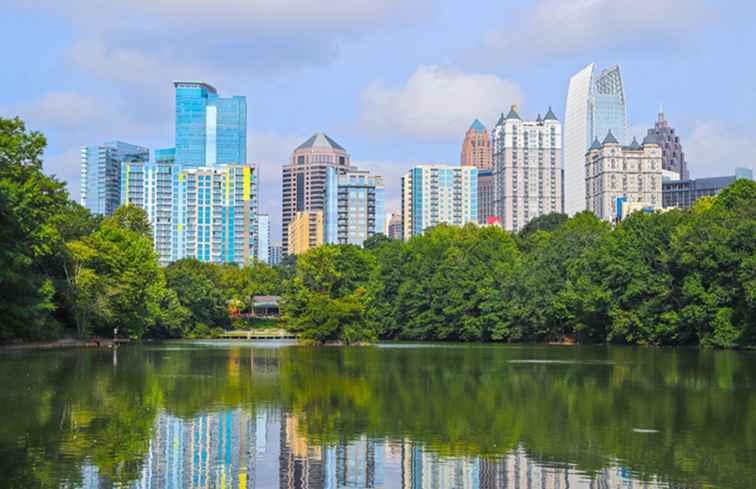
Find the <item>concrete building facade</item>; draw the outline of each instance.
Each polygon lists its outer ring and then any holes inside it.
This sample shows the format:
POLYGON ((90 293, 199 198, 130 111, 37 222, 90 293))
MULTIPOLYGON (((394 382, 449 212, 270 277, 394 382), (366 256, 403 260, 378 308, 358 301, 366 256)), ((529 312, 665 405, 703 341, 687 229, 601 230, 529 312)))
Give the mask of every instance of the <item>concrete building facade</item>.
POLYGON ((337 174, 342 174, 354 169, 350 164, 350 156, 344 148, 324 133, 316 133, 294 150, 289 164, 283 166, 282 173, 282 251, 284 255, 289 254, 289 236, 288 227, 295 218, 297 213, 308 211, 325 211, 327 174, 329 168, 334 168, 337 174))
POLYGON ((311 249, 324 244, 324 219, 322 209, 315 211, 300 211, 296 213, 294 218, 287 229, 289 248, 289 253, 296 255, 304 254, 311 249))
POLYGON ((460 161, 461 166, 474 166, 480 170, 491 169, 492 165, 492 149, 489 134, 484 125, 476 118, 466 133, 462 146, 460 161))
POLYGON ((422 234, 425 229, 439 224, 462 225, 469 223, 477 224, 478 210, 477 194, 478 170, 475 166, 454 166, 443 164, 423 164, 413 167, 402 179, 402 217, 403 239, 407 240, 414 236, 422 234))
POLYGON ((586 191, 586 208, 602 219, 611 222, 616 222, 626 215, 628 209, 658 210, 662 208, 662 163, 661 149, 655 138, 651 136, 644 138, 642 146, 635 138, 629 146, 622 146, 610 130, 601 144, 597 138, 585 155, 586 191))
POLYGON ((501 218, 502 224, 506 230, 516 232, 523 228, 529 221, 539 216, 555 212, 563 212, 561 159, 562 155, 562 126, 550 108, 542 119, 540 114, 535 121, 523 121, 514 105, 506 117, 502 114, 493 132, 494 142, 493 199, 494 215, 501 218))
POLYGON ((402 230, 402 220, 401 213, 397 213, 393 212, 388 221, 386 235, 391 239, 402 239, 403 235, 402 230))

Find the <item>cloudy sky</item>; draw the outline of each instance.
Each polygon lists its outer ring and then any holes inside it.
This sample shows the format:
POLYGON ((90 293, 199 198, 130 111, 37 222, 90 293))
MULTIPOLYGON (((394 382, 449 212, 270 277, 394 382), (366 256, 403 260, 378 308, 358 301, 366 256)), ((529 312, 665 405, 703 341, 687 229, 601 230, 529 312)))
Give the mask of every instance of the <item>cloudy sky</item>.
POLYGON ((756 135, 756 28, 756 3, 744 0, 507 0, 470 2, 418 0, 118 0, 1 0, 0 37, 3 65, 0 75, 0 116, 19 116, 48 136, 46 170, 67 181, 73 198, 79 198, 79 146, 117 139, 154 148, 173 145, 173 80, 203 80, 215 85, 223 96, 246 95, 248 103, 248 157, 259 166, 261 210, 272 214, 274 241, 280 239, 280 168, 296 145, 317 131, 324 131, 349 150, 355 163, 384 175, 387 189, 387 211, 398 209, 399 178, 414 162, 457 162, 464 132, 476 116, 490 128, 498 114, 517 102, 524 116, 533 118, 551 106, 562 119, 569 76, 590 62, 622 65, 632 131, 639 135, 652 125, 660 105, 680 133, 693 176, 731 174, 735 166, 753 167, 756 135))

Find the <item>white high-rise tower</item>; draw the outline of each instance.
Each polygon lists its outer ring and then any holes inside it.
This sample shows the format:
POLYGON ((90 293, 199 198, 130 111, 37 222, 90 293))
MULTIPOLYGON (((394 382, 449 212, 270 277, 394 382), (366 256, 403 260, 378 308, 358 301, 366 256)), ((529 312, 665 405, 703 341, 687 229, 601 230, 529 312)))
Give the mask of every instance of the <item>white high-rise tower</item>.
POLYGON ((565 213, 572 215, 586 209, 585 155, 594 139, 603 140, 610 130, 620 143, 624 145, 628 144, 628 126, 625 94, 619 66, 614 66, 597 73, 596 64, 590 64, 573 76, 570 81, 566 102, 564 130, 564 189, 565 213))

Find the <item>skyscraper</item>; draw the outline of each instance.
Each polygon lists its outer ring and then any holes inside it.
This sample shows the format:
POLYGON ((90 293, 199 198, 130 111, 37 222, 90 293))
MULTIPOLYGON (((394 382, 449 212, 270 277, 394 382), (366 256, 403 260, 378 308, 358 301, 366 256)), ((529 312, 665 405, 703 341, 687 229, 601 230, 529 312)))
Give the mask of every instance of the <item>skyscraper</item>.
POLYGON ((601 144, 596 138, 585 156, 586 176, 586 207, 600 218, 608 221, 615 222, 634 210, 662 208, 662 187, 661 148, 652 135, 646 136, 641 146, 635 138, 628 147, 620 144, 610 130, 601 144))
POLYGON ((350 165, 350 157, 344 148, 324 133, 316 133, 294 150, 289 164, 282 167, 282 250, 284 255, 289 254, 288 243, 289 236, 288 227, 294 219, 297 212, 310 211, 325 211, 327 174, 328 168, 334 168, 337 174, 342 174, 352 169, 350 165))
POLYGON ((324 213, 325 237, 325 242, 331 244, 353 244, 361 246, 365 240, 374 235, 384 231, 384 189, 382 177, 370 174, 368 170, 358 170, 354 169, 342 174, 338 174, 338 170, 331 166, 327 171, 326 198, 326 208, 324 213))
POLYGON ((267 214, 258 214, 257 218, 258 222, 257 242, 257 248, 256 259, 261 262, 268 264, 270 264, 270 216, 267 214))
POLYGON ((678 179, 684 180, 689 178, 687 164, 679 136, 676 133, 674 128, 670 127, 663 112, 660 112, 654 127, 648 130, 648 135, 654 136, 661 147, 662 155, 662 166, 663 170, 671 171, 679 175, 678 179))
POLYGON ((478 169, 473 166, 454 166, 442 164, 422 164, 414 167, 402 178, 402 218, 403 236, 406 241, 413 236, 422 234, 425 229, 443 223, 454 225, 463 225, 467 223, 477 223, 478 210, 477 191, 478 169))
POLYGON ((488 132, 484 125, 476 118, 466 133, 462 146, 460 162, 461 166, 474 166, 480 170, 485 169, 490 169, 492 166, 492 154, 491 145, 488 132))
POLYGON ((246 97, 238 96, 227 98, 220 97, 213 86, 202 82, 180 82, 174 82, 176 102, 176 138, 175 161, 184 167, 211 166, 218 164, 246 164, 246 134, 247 114, 246 97))
POLYGON ((494 177, 492 169, 486 169, 478 171, 478 223, 481 224, 487 223, 489 219, 498 216, 495 205, 494 184, 494 177))
POLYGON ((210 167, 182 168, 178 176, 178 182, 174 197, 174 208, 179 208, 181 215, 174 222, 172 260, 190 257, 206 262, 247 264, 257 253, 257 183, 254 168, 246 165, 229 165, 210 167))
POLYGON ((570 81, 566 102, 564 133, 564 189, 565 213, 572 215, 585 209, 586 201, 585 176, 585 155, 595 138, 602 140, 610 129, 620 144, 628 144, 626 102, 623 84, 619 66, 615 66, 596 73, 596 64, 590 64, 572 77, 570 81))
MULTIPOLYGON (((172 259, 173 215, 173 186, 176 168, 172 160, 163 159, 152 162, 124 162, 121 167, 121 205, 134 205, 145 210, 152 228, 154 247, 159 256, 160 263, 164 266, 170 263, 172 259)), ((158 154, 159 149, 156 153, 156 159, 158 154)))
POLYGON ((503 227, 507 230, 517 232, 535 217, 555 212, 562 213, 561 132, 563 128, 550 107, 543 119, 539 114, 536 121, 523 121, 517 111, 517 107, 513 105, 506 118, 503 113, 493 131, 494 146, 493 195, 494 215, 501 218, 503 227))
POLYGON ((149 150, 146 148, 118 141, 112 141, 99 145, 82 147, 80 164, 81 170, 81 196, 80 200, 81 204, 95 214, 110 215, 118 208, 121 202, 121 162, 149 161, 149 150))

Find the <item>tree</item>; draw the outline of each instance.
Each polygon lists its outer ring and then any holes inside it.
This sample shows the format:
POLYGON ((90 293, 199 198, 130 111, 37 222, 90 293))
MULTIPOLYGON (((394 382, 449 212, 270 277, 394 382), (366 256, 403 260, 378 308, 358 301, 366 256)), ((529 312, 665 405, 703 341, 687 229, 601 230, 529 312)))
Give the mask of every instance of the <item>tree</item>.
POLYGON ((199 324, 203 324, 212 327, 227 327, 229 323, 229 317, 227 307, 227 298, 222 290, 214 281, 217 277, 216 265, 200 262, 194 259, 183 259, 172 263, 165 269, 165 273, 167 286, 175 292, 179 303, 188 310, 190 321, 193 327, 199 324))
POLYGON ((0 119, 0 342, 15 338, 26 339, 39 339, 57 336, 60 328, 51 315, 56 308, 54 301, 55 288, 53 280, 44 272, 43 262, 52 252, 57 235, 53 219, 66 206, 67 196, 63 184, 42 173, 42 156, 46 143, 44 136, 37 132, 27 132, 24 123, 19 119, 0 119))

